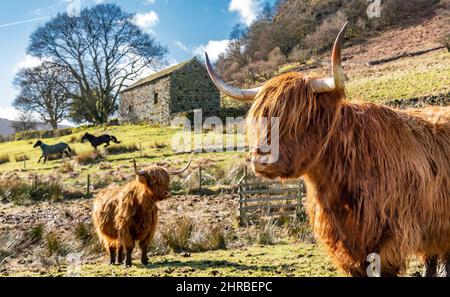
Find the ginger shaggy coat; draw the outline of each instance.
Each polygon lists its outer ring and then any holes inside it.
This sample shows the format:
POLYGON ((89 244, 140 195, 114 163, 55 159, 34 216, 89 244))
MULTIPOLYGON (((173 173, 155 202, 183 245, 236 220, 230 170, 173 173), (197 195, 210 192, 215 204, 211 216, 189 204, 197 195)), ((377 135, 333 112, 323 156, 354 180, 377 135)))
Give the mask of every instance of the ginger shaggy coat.
POLYGON ((141 261, 144 265, 148 264, 147 249, 154 235, 158 219, 158 213, 157 202, 170 198, 169 189, 170 175, 164 168, 153 166, 137 173, 136 179, 124 186, 107 189, 99 193, 94 202, 93 215, 93 220, 97 233, 105 248, 110 256, 110 264, 116 264, 116 257, 119 264, 123 262, 123 253, 125 253, 125 266, 131 266, 132 262, 132 253, 137 241, 141 252, 141 261))

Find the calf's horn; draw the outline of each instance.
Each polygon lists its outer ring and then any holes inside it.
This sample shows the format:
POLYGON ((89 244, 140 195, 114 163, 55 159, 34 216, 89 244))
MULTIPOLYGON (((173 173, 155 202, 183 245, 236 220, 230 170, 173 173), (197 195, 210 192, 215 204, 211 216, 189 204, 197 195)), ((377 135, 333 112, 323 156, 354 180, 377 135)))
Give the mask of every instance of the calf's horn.
POLYGON ((345 79, 344 72, 342 66, 342 46, 344 39, 346 30, 348 26, 349 22, 346 22, 338 35, 334 45, 332 56, 332 77, 321 79, 316 79, 311 82, 312 89, 314 93, 321 93, 334 91, 345 90, 345 79))
POLYGON ((206 67, 208 72, 211 79, 218 89, 225 94, 235 99, 243 101, 253 101, 258 93, 262 87, 251 89, 239 89, 226 84, 214 70, 210 62, 208 54, 205 51, 206 67))
POLYGON ((180 175, 184 173, 190 166, 193 160, 192 161, 192 157, 186 167, 180 170, 176 171, 168 171, 170 175, 180 175))
POLYGON ((136 161, 137 160, 133 159, 134 169, 136 175, 140 174, 139 173, 137 167, 136 161))

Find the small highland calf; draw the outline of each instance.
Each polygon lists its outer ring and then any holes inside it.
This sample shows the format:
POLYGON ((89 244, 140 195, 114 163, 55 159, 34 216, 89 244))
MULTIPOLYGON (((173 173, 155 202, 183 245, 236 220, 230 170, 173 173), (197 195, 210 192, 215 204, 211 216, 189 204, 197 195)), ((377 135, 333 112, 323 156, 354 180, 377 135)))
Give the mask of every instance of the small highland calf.
POLYGON ((129 268, 132 264, 132 253, 137 241, 141 251, 141 261, 143 265, 148 265, 147 249, 154 235, 158 219, 158 213, 157 202, 164 200, 170 197, 169 187, 170 179, 170 175, 180 175, 188 169, 192 161, 185 168, 179 171, 171 172, 161 167, 155 166, 148 167, 144 170, 138 171, 135 162, 136 179, 125 186, 107 189, 99 193, 94 202, 93 213, 93 221, 99 238, 110 256, 110 264, 114 265, 117 259, 118 264, 122 264, 125 252, 125 266, 129 268))

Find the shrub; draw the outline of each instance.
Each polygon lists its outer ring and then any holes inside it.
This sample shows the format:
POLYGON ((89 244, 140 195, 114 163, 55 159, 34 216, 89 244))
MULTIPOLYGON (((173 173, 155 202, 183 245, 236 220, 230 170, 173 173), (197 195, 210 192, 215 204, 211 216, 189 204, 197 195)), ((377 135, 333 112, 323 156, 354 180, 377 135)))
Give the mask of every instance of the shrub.
POLYGON ((261 225, 258 236, 258 243, 262 245, 272 245, 276 243, 276 224, 269 221, 262 225, 261 225))
POLYGON ((107 187, 113 183, 114 183, 114 177, 110 175, 105 175, 100 177, 96 176, 94 177, 97 177, 93 179, 92 186, 95 190, 102 189, 107 187))
POLYGON ((305 47, 316 52, 321 52, 330 48, 333 44, 338 33, 339 33, 340 29, 347 19, 346 15, 342 12, 340 10, 337 14, 327 19, 319 26, 315 32, 306 36, 305 41, 305 47))
POLYGON ((67 161, 63 163, 59 169, 59 172, 62 173, 70 173, 74 171, 74 166, 72 162, 67 162, 67 161))
POLYGON ((38 182, 37 184, 31 185, 20 180, 5 180, 0 182, 0 200, 14 203, 20 205, 26 204, 31 202, 50 201, 61 201, 64 197, 64 191, 62 185, 55 181, 42 183, 38 182))
POLYGON ((225 232, 221 228, 215 227, 209 230, 207 239, 205 243, 206 243, 206 250, 223 250, 227 249, 225 232))
POLYGON ((0 155, 0 165, 3 164, 10 162, 10 158, 9 155, 0 155))
POLYGON ((66 255, 68 251, 66 246, 65 245, 58 237, 55 233, 49 233, 46 237, 46 246, 49 256, 55 255, 59 255, 61 256, 66 255))
POLYGON ((160 255, 166 255, 170 252, 170 248, 167 242, 163 236, 159 233, 156 233, 155 236, 150 244, 149 248, 149 252, 150 254, 155 256, 160 255))
POLYGON ((310 50, 308 49, 303 49, 299 46, 296 46, 291 52, 288 59, 290 62, 294 62, 307 63, 310 59, 312 54, 310 50))
POLYGON ((294 221, 287 226, 288 232, 289 235, 295 237, 302 242, 305 242, 314 243, 315 241, 314 235, 310 227, 306 221, 294 221))
POLYGON ((80 241, 83 245, 87 245, 91 243, 92 243, 94 237, 93 232, 93 227, 90 225, 88 225, 83 222, 79 222, 75 225, 74 232, 75 238, 80 241))
POLYGON ((13 138, 17 141, 22 140, 37 139, 56 138, 73 134, 78 129, 76 128, 67 128, 65 129, 52 130, 40 131, 29 131, 16 133, 13 138))
POLYGON ((382 3, 382 7, 381 20, 384 25, 392 25, 397 24, 405 19, 416 16, 422 16, 427 14, 434 8, 434 4, 438 3, 440 0, 383 0, 382 3))
POLYGON ((177 194, 185 193, 187 192, 183 180, 182 180, 178 178, 174 178, 171 180, 171 184, 170 188, 172 193, 177 194))
POLYGON ((81 153, 76 156, 75 161, 80 165, 87 165, 91 164, 96 163, 103 160, 104 158, 99 151, 90 151, 92 152, 87 152, 81 153))
POLYGON ((38 224, 30 229, 27 233, 27 235, 31 242, 35 243, 41 241, 43 237, 44 231, 44 225, 42 224, 38 224))
POLYGON ((116 145, 108 147, 105 149, 108 154, 115 155, 120 154, 131 153, 139 150, 136 144, 131 144, 133 145, 116 145))
POLYGON ((26 155, 17 155, 16 157, 15 155, 15 160, 17 163, 26 161, 30 160, 28 156, 26 155))
POLYGON ((80 138, 81 137, 75 136, 71 136, 68 142, 71 144, 78 143, 81 141, 80 138))
POLYGON ((155 148, 159 149, 163 149, 167 147, 167 144, 163 143, 161 143, 155 142, 154 147, 155 148))
POLYGON ((182 217, 173 221, 165 228, 161 235, 167 244, 175 253, 188 252, 202 252, 222 249, 226 249, 226 236, 222 229, 215 227, 211 228, 210 226, 196 223, 192 218, 186 217, 182 217))
POLYGON ((189 240, 191 237, 194 230, 194 226, 195 226, 194 222, 191 218, 187 217, 183 217, 178 220, 171 223, 166 227, 162 234, 163 237, 166 241, 168 245, 175 253, 179 253, 185 251, 189 251, 189 240))

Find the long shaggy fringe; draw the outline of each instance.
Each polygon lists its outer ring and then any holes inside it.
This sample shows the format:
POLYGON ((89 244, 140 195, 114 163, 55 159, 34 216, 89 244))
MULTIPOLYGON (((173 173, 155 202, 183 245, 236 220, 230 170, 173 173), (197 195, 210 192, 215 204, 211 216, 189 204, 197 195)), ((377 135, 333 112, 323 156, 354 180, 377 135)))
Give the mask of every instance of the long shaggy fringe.
MULTIPOLYGON (((327 247, 334 261, 346 272, 353 275, 366 275, 366 257, 373 252, 381 255, 383 274, 390 275, 404 272, 408 258, 414 254, 424 257, 432 255, 444 255, 450 251, 450 108, 403 112, 372 104, 359 104, 346 102, 344 93, 313 94, 309 88, 308 79, 297 73, 289 73, 273 79, 267 83, 249 113, 249 118, 280 117, 280 142, 281 158, 291 158, 296 150, 306 160, 281 160, 281 164, 297 164, 301 171, 287 170, 283 177, 294 178, 305 175, 308 189, 308 211, 311 224, 317 236, 327 247)), ((256 126, 248 125, 249 138, 257 138, 268 131, 255 131, 256 126)))

